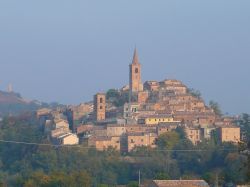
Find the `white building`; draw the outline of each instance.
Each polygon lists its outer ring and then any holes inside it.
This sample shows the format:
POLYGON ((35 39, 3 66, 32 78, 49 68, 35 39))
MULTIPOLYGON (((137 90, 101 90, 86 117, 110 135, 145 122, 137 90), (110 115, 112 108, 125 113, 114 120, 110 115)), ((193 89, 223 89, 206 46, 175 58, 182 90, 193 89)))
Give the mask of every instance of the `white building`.
POLYGON ((79 144, 79 139, 76 134, 68 133, 63 135, 62 135, 58 137, 57 136, 57 140, 58 144, 63 145, 75 145, 79 144))
POLYGON ((55 124, 53 125, 53 129, 64 128, 69 128, 69 124, 68 121, 64 120, 58 120, 60 121, 55 121, 55 124))

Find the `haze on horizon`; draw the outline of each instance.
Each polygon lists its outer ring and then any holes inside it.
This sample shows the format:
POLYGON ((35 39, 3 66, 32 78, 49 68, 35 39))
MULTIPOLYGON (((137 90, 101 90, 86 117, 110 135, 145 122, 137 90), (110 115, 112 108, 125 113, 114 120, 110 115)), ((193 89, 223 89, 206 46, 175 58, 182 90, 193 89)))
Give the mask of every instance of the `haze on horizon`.
POLYGON ((250 113, 250 88, 249 84, 250 80, 249 72, 250 68, 250 1, 246 0, 238 1, 229 0, 215 1, 201 1, 195 0, 183 1, 177 0, 173 1, 169 0, 148 1, 142 0, 134 1, 130 0, 124 1, 109 0, 105 1, 94 1, 76 0, 72 1, 60 0, 51 1, 47 0, 42 1, 22 0, 2 0, 0 6, 0 90, 6 89, 8 83, 12 83, 15 91, 20 92, 24 97, 49 102, 55 101, 67 104, 75 104, 91 100, 93 95, 97 92, 106 90, 110 88, 120 88, 128 83, 128 66, 131 62, 135 45, 137 46, 140 62, 142 66, 142 75, 143 81, 150 80, 162 80, 168 78, 172 78, 180 80, 188 86, 201 91, 203 97, 206 101, 213 100, 220 104, 224 113, 236 114, 246 112, 250 113))

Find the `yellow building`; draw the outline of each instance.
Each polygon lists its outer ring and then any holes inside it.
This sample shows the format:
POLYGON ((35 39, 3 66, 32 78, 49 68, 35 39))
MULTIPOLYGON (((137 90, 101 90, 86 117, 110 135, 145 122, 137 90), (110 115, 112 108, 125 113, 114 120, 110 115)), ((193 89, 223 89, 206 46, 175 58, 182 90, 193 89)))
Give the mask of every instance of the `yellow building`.
POLYGON ((232 126, 223 126, 225 127, 220 127, 219 130, 220 141, 223 142, 227 142, 236 143, 240 142, 240 127, 232 126))
POLYGON ((172 123, 179 122, 181 121, 175 121, 172 115, 150 115, 152 116, 147 116, 139 118, 138 121, 139 124, 143 124, 150 125, 154 126, 159 124, 162 123, 167 123, 165 122, 169 123, 174 122, 172 123))

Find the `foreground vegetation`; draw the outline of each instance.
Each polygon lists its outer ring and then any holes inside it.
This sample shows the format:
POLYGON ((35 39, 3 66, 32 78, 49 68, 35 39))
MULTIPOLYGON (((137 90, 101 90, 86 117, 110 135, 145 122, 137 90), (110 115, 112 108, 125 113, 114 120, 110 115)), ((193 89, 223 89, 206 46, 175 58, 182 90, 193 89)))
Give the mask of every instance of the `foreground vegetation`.
MULTIPOLYGON (((94 149, 85 147, 84 145, 76 147, 56 147, 45 145, 29 145, 0 142, 0 186, 18 186, 23 187, 44 186, 98 186, 102 187, 109 186, 114 186, 118 184, 125 184, 129 186, 137 186, 138 174, 140 170, 142 179, 195 179, 200 178, 205 180, 210 184, 241 184, 249 182, 249 168, 247 156, 239 153, 238 146, 228 144, 218 145, 213 140, 201 144, 197 146, 193 146, 185 137, 181 130, 162 135, 158 140, 158 149, 138 148, 132 153, 122 155, 111 148, 104 152, 99 152, 94 149)), ((48 142, 40 130, 35 119, 33 118, 29 114, 18 117, 5 118, 0 125, 0 140, 13 140, 25 142, 34 142, 47 144, 48 142)))

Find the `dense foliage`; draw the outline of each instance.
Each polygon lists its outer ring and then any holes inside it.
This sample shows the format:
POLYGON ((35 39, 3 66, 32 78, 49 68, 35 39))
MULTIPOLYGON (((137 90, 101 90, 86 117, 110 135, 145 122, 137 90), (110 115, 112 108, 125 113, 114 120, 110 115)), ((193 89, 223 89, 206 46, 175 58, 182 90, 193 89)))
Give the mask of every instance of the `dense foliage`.
MULTIPOLYGON (((129 186, 137 186, 138 176, 140 170, 142 180, 149 179, 177 179, 181 178, 186 179, 200 178, 204 179, 211 184, 217 184, 235 183, 239 184, 244 183, 248 180, 247 175, 247 168, 245 164, 247 160, 246 156, 239 153, 235 145, 228 144, 218 145, 211 141, 195 146, 189 141, 185 139, 180 131, 176 132, 170 132, 161 136, 156 143, 159 145, 157 149, 151 149, 144 147, 137 148, 131 153, 123 155, 111 148, 103 152, 99 152, 92 148, 88 148, 83 145, 76 147, 56 147, 45 145, 29 145, 0 142, 0 185, 17 186, 23 187, 36 186, 97 186, 101 187, 112 186, 119 184, 125 184, 129 186)), ((0 123, 0 140, 12 140, 26 142, 48 143, 37 125, 37 121, 27 114, 26 116, 6 118, 0 123)))
POLYGON ((217 102, 213 101, 210 101, 209 103, 210 109, 211 107, 214 111, 216 115, 221 116, 222 116, 222 112, 220 108, 220 106, 217 102))
POLYGON ((202 94, 201 93, 199 90, 196 90, 192 88, 188 88, 188 90, 187 90, 189 94, 191 94, 193 96, 199 98, 197 99, 201 99, 202 94))

